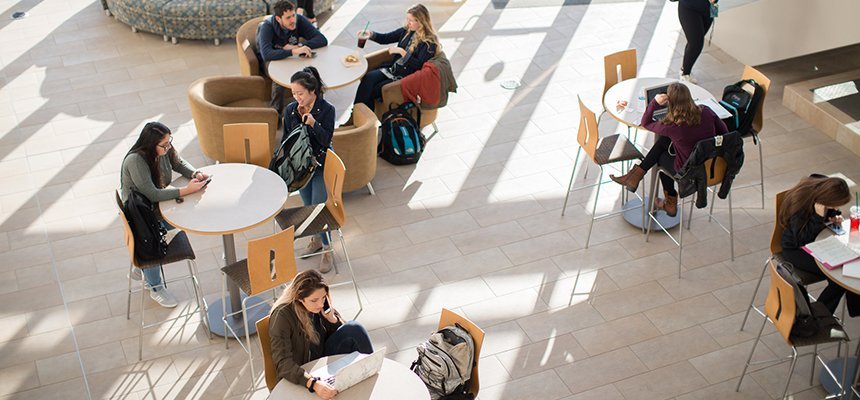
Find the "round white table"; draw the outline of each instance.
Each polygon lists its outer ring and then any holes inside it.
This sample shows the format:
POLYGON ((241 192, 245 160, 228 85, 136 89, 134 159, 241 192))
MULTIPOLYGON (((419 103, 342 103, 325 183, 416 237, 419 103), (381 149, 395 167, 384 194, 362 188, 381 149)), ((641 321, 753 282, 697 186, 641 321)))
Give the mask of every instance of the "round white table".
MULTIPOLYGON (((284 208, 288 194, 287 188, 282 178, 270 170, 251 164, 223 163, 204 167, 199 169, 213 177, 205 189, 183 197, 181 203, 174 200, 161 201, 159 207, 163 218, 171 225, 186 232, 207 235, 222 235, 225 257, 227 265, 237 262, 233 234, 253 228, 270 220, 284 208)), ((218 299, 209 308, 210 331, 221 336, 226 336, 230 332, 225 332, 223 324, 210 322, 220 320, 224 315, 218 299)), ((241 294, 239 288, 228 279, 229 299, 226 313, 241 310, 241 294)), ((238 315, 227 320, 238 336, 243 336, 245 331, 242 316, 238 315)), ((253 313, 249 313, 249 320, 256 316, 263 317, 269 312, 266 305, 252 308, 253 313)), ((257 331, 254 324, 250 324, 249 333, 257 331)))
POLYGON ((289 87, 292 75, 308 66, 314 66, 318 70, 326 89, 333 90, 348 85, 361 79, 366 72, 368 64, 366 59, 359 49, 354 49, 333 45, 311 50, 317 54, 312 58, 293 56, 281 60, 271 61, 268 65, 267 70, 271 79, 282 86, 289 87), (358 62, 347 66, 343 61, 346 56, 352 54, 358 58, 358 62))
MULTIPOLYGON (((640 129, 645 129, 640 125, 642 117, 647 106, 644 90, 647 88, 679 82, 679 79, 654 77, 642 77, 621 81, 608 89, 603 99, 603 105, 606 112, 619 122, 629 127, 640 129), (627 106, 623 108, 617 107, 618 101, 627 101, 627 106)), ((634 197, 622 205, 624 219, 632 225, 644 229, 640 207, 643 202, 634 197)), ((700 86, 687 82, 681 82, 689 88, 694 100, 714 99, 711 93, 700 86)), ((662 212, 657 212, 654 217, 667 229, 676 226, 680 223, 680 212, 673 218, 662 212)), ((657 173, 651 171, 651 180, 656 179, 657 173)), ((646 207, 650 207, 650 203, 646 203, 646 207)), ((644 200, 648 200, 647 193, 644 200)))
MULTIPOLYGON (((403 365, 395 361, 385 358, 379 373, 338 394, 335 398, 339 400, 388 400, 395 399, 426 400, 430 399, 429 391, 416 374, 403 365)), ((285 380, 281 380, 272 391, 269 396, 269 400, 298 400, 303 399, 314 400, 319 398, 314 394, 309 392, 306 387, 285 380)), ((306 364, 302 367, 309 372, 327 364, 329 357, 324 357, 306 364)), ((333 356, 332 361, 342 356, 333 356)))

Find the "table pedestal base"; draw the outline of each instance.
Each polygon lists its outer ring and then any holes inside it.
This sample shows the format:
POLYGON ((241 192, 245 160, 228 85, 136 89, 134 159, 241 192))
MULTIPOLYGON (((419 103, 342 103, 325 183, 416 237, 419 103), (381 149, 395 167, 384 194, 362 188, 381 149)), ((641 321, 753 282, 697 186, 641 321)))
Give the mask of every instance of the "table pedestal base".
MULTIPOLYGON (((640 199, 634 196, 628 202, 623 205, 623 217, 627 222, 636 227, 642 229, 647 226, 649 220, 646 208, 645 222, 645 226, 642 225, 642 210, 638 207, 643 203, 640 199)), ((655 214, 657 220, 667 229, 670 229, 680 224, 680 212, 674 217, 669 217, 666 213, 661 211, 655 214)), ((652 229, 659 230, 659 228, 656 223, 652 223, 652 229)), ((644 197, 646 207, 651 204, 648 203, 649 197, 644 197)))
MULTIPOLYGON (((829 394, 834 395, 839 393, 839 388, 836 382, 824 368, 821 368, 819 375, 819 380, 825 390, 829 394)), ((841 377, 844 357, 839 357, 839 358, 826 362, 827 365, 837 378, 841 377)), ((848 360, 848 369, 845 380, 851 382, 854 378, 858 362, 858 358, 852 357, 848 360)))
MULTIPOLYGON (((222 319, 223 315, 222 310, 222 300, 218 299, 209 305, 208 316, 210 323, 210 331, 218 336, 225 337, 237 338, 233 333, 228 330, 225 333, 225 328, 222 319)), ((249 333, 253 336, 256 332, 256 322, 267 315, 272 307, 257 297, 253 297, 246 302, 248 309, 249 333)), ((239 314, 232 317, 228 317, 227 322, 240 340, 245 337, 245 329, 240 307, 239 314)), ((228 296, 227 301, 227 314, 231 313, 230 299, 228 296)), ((243 299, 247 296, 242 295, 243 299)))

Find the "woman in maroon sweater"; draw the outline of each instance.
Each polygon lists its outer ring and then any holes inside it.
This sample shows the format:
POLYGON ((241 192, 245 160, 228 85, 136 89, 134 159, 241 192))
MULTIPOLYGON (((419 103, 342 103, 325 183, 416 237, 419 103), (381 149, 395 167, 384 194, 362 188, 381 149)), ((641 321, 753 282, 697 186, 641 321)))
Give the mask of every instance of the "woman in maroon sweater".
MULTIPOLYGON (((645 173, 655 165, 659 165, 673 174, 680 170, 689 157, 697 142, 703 139, 727 133, 727 127, 709 107, 696 105, 687 86, 681 83, 672 83, 667 90, 667 94, 657 95, 647 108, 642 118, 641 126, 658 135, 656 142, 640 164, 635 166, 629 173, 618 177, 610 175, 612 180, 627 187, 630 191, 635 192, 645 173), (663 121, 653 121, 653 111, 668 106, 668 111, 663 121)), ((657 207, 664 209, 669 216, 675 216, 677 212, 677 192, 674 187, 674 181, 669 177, 661 174, 660 178, 664 189, 665 200, 657 199, 657 207)))

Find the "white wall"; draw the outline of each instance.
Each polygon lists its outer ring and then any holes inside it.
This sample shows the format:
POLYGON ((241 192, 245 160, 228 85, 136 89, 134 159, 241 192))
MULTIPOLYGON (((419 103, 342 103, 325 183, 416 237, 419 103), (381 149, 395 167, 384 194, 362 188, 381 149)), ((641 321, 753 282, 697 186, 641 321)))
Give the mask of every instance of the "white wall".
POLYGON ((754 66, 854 44, 860 42, 860 0, 759 0, 721 10, 716 22, 713 43, 744 64, 754 66))

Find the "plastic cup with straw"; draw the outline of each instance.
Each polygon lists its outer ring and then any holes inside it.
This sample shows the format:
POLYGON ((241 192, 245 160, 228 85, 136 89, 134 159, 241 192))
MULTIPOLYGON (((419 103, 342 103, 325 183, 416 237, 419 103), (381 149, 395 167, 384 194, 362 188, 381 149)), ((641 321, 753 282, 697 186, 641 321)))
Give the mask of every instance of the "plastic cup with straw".
POLYGON ((860 198, 857 191, 855 191, 855 206, 851 207, 849 212, 850 222, 850 231, 856 231, 860 230, 860 198))
POLYGON ((369 26, 370 21, 368 20, 363 30, 359 33, 357 46, 362 49, 364 48, 367 40, 370 36, 369 32, 367 30, 369 26))

